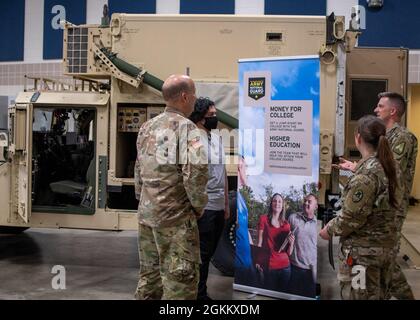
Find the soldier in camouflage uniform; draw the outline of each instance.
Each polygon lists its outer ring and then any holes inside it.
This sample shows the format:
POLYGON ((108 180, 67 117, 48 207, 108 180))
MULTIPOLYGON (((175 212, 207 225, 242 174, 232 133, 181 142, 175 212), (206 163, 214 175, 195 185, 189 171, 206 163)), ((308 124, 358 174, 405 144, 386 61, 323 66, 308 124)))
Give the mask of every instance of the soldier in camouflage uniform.
POLYGON ((137 159, 135 169, 135 183, 136 197, 139 201, 138 213, 139 223, 139 237, 140 277, 135 297, 139 299, 196 299, 198 282, 200 257, 197 221, 207 203, 206 185, 208 180, 207 155, 204 150, 197 127, 188 118, 192 111, 196 100, 194 83, 188 76, 174 75, 166 80, 161 91, 167 104, 165 112, 143 124, 139 131, 137 142, 137 159))
MULTIPOLYGON (((401 182, 404 192, 403 203, 400 209, 397 213, 396 226, 397 224, 397 243, 395 249, 397 255, 400 248, 400 241, 402 228, 407 214, 409 203, 409 197, 411 193, 413 183, 418 146, 416 137, 406 128, 400 125, 401 119, 405 112, 406 108, 406 103, 403 97, 399 93, 385 92, 378 95, 379 101, 374 111, 385 123, 387 130, 386 136, 390 144, 395 159, 399 164, 402 174, 402 178, 401 182)), ((390 294, 398 299, 403 299, 414 300, 414 295, 398 263, 395 263, 395 268, 393 274, 393 279, 390 294)))
POLYGON ((338 274, 344 299, 384 299, 389 289, 391 280, 394 261, 394 248, 396 240, 396 228, 395 224, 396 208, 400 206, 402 201, 402 191, 398 184, 398 169, 385 136, 386 131, 384 123, 378 118, 371 116, 366 116, 359 120, 356 138, 356 145, 364 158, 358 163, 354 174, 345 187, 342 196, 343 204, 341 213, 327 224, 320 232, 320 236, 327 240, 334 236, 340 236, 340 269, 338 274), (358 288, 355 284, 355 277, 363 274, 353 273, 356 266, 365 272, 365 287, 361 281, 358 288))

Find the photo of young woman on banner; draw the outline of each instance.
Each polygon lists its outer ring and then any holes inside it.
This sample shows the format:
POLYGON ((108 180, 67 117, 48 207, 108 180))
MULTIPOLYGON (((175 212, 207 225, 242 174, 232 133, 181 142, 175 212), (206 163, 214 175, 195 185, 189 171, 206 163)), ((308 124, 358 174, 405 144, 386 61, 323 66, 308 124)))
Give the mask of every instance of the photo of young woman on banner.
POLYGON ((239 153, 238 176, 238 223, 236 237, 236 248, 234 289, 276 297, 289 299, 302 298, 315 298, 317 273, 317 224, 316 213, 318 206, 319 152, 319 60, 317 56, 268 59, 240 60, 239 65, 239 153))

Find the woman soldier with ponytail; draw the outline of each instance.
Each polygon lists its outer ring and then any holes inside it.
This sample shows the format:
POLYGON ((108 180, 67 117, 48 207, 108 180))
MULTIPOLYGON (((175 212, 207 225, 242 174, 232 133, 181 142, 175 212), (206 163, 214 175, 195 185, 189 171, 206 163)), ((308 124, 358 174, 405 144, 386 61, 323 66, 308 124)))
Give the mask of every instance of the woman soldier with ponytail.
POLYGON ((340 248, 339 252, 340 266, 338 274, 343 299, 384 299, 389 288, 395 258, 393 250, 396 240, 396 228, 395 223, 396 209, 400 207, 402 199, 402 192, 398 183, 399 172, 389 145, 385 136, 386 128, 382 120, 373 116, 365 116, 359 120, 355 135, 355 143, 362 156, 362 160, 358 163, 354 174, 348 182, 343 191, 342 198, 342 212, 321 230, 320 235, 323 239, 328 240, 333 236, 340 236, 340 248))

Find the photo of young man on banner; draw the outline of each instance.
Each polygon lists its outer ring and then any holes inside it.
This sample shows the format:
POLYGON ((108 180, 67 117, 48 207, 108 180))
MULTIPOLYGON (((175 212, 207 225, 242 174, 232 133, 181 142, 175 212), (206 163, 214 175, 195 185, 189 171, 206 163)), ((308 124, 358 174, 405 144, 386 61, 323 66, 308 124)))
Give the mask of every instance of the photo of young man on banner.
POLYGON ((316 211, 318 207, 319 151, 319 58, 311 56, 269 59, 241 60, 239 64, 239 154, 238 177, 238 223, 237 230, 234 289, 281 298, 315 298, 317 273, 317 226, 316 211))

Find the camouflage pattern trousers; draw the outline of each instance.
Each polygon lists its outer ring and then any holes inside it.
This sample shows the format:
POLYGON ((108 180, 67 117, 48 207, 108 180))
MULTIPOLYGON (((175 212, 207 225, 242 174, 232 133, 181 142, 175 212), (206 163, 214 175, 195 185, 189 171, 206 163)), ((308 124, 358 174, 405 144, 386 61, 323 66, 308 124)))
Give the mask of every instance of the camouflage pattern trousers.
POLYGON ((137 289, 134 297, 139 300, 152 299, 177 300, 195 300, 197 296, 199 273, 200 254, 199 249, 199 235, 196 218, 192 215, 175 226, 159 228, 152 228, 139 223, 139 235, 138 240, 140 264, 139 280, 137 289))
POLYGON ((380 248, 342 247, 339 256, 340 270, 338 274, 338 278, 340 282, 342 299, 347 300, 382 300, 386 298, 389 290, 395 261, 393 248, 380 248), (348 266, 348 258, 350 254, 352 261, 352 266, 348 266))
MULTIPOLYGON (((394 297, 400 300, 414 300, 415 298, 410 286, 407 281, 405 276, 397 262, 395 262, 394 265, 394 270, 393 270, 391 286, 387 299, 394 297)), ((396 258, 400 250, 400 244, 402 227, 405 220, 405 216, 397 216, 396 220, 397 222, 397 243, 395 249, 395 256, 396 258)))

